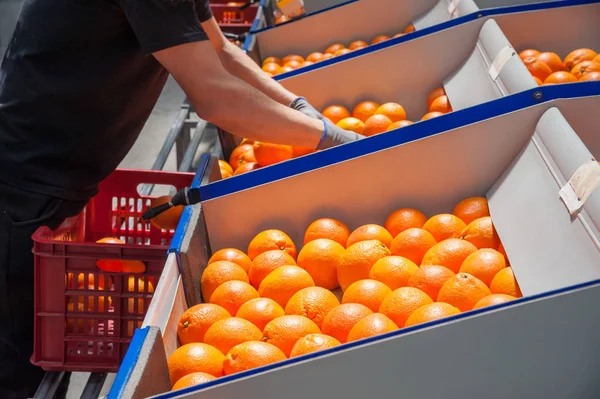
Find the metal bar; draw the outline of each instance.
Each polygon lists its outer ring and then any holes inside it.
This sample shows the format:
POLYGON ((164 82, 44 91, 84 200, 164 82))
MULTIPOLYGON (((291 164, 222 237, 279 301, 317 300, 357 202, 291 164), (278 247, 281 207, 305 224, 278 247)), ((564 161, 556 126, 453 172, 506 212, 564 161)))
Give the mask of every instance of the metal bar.
POLYGON ((188 172, 193 170, 192 165, 198 148, 204 137, 204 132, 208 129, 210 125, 205 120, 201 120, 197 122, 195 132, 186 150, 178 169, 181 172, 188 172))
POLYGON ((81 396, 82 399, 97 399, 100 394, 105 381, 107 377, 107 373, 91 373, 91 374, 86 384, 83 392, 81 396))
POLYGON ((191 138, 191 130, 194 126, 196 122, 185 119, 181 132, 176 139, 175 143, 176 153, 176 162, 178 166, 183 159, 186 150, 190 142, 191 138))
POLYGON ((66 372, 46 372, 42 381, 39 386, 33 398, 38 398, 42 399, 53 398, 60 385, 62 381, 68 373, 66 372))

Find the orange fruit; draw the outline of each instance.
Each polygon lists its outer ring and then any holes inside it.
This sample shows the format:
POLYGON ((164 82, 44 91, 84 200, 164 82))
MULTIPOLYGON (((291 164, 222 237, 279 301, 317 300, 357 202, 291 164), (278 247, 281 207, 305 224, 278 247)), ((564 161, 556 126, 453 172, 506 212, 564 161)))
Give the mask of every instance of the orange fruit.
POLYGON ((392 123, 404 120, 406 120, 406 113, 404 109, 400 104, 390 102, 381 105, 374 114, 381 114, 387 116, 392 122, 392 123))
POLYGON ((264 279, 261 283, 258 290, 260 296, 272 299, 285 309, 290 298, 297 292, 304 288, 311 287, 315 285, 313 280, 309 273, 303 269, 297 266, 281 266, 273 271, 268 275, 264 279))
POLYGON ((196 372, 186 375, 180 379, 173 385, 172 390, 173 391, 181 389, 198 385, 207 382, 208 382, 213 380, 217 378, 207 373, 201 372, 196 372))
MULTIPOLYGON (((183 207, 171 207, 171 208, 150 220, 153 226, 159 229, 166 230, 172 230, 176 229, 183 211, 183 207)), ((130 273, 141 273, 145 271, 145 266, 141 262, 129 261, 125 261, 122 263, 123 267, 123 272, 130 273), (137 270, 136 263, 140 263, 139 270, 137 270)), ((167 195, 168 196, 160 196, 152 199, 150 207, 154 208, 167 203, 171 201, 172 197, 167 195)))
POLYGON ((352 116, 364 122, 370 117, 374 115, 377 110, 381 105, 377 103, 372 101, 362 101, 353 109, 352 116))
POLYGON ((246 302, 240 307, 235 316, 249 321, 252 323, 262 331, 268 322, 278 317, 285 315, 285 311, 278 303, 268 298, 255 298, 246 302))
POLYGON ((232 262, 226 261, 216 261, 208 265, 203 272, 201 278, 201 288, 202 296, 205 302, 209 302, 212 295, 216 288, 227 281, 238 280, 248 283, 249 281, 248 276, 243 268, 232 262))
POLYGON ((398 326, 404 326, 408 318, 414 311, 422 306, 433 303, 432 299, 424 292, 414 287, 402 287, 395 290, 385 298, 379 310, 379 312, 387 316, 398 326))
POLYGON ((296 265, 296 261, 286 252, 279 250, 272 250, 261 253, 257 256, 249 270, 249 282, 256 288, 258 288, 265 277, 275 269, 281 266, 292 265, 296 265))
POLYGON ((470 224, 473 220, 490 215, 487 199, 483 197, 471 197, 465 199, 461 201, 456 205, 454 209, 453 214, 461 219, 466 224, 470 224))
POLYGON ((371 42, 371 44, 375 44, 380 43, 386 41, 390 39, 390 36, 384 35, 377 35, 371 42))
POLYGON ((376 261, 369 273, 369 278, 380 282, 384 284, 392 290, 408 285, 408 282, 412 275, 419 270, 418 266, 410 260, 400 256, 387 256, 376 261))
POLYGON ((345 248, 337 242, 324 238, 309 241, 303 248, 298 255, 298 266, 306 270, 313 279, 316 286, 332 290, 338 287, 337 273, 337 269, 343 254, 344 254, 345 248))
POLYGON ((538 78, 543 81, 550 75, 554 72, 551 69, 548 65, 534 57, 529 57, 522 60, 525 65, 529 71, 533 76, 538 78))
POLYGON ((263 341, 271 344, 279 348, 288 358, 294 346, 298 340, 310 334, 320 334, 321 332, 318 326, 311 320, 303 316, 297 315, 286 315, 277 318, 268 323, 263 331, 263 341))
POLYGON ((96 243, 115 244, 125 244, 125 242, 118 238, 112 237, 105 237, 101 239, 96 241, 96 243))
POLYGON ((391 213, 387 219, 384 226, 394 238, 403 231, 410 228, 421 228, 427 220, 427 217, 421 212, 415 209, 409 208, 401 208, 391 213))
POLYGON ((600 72, 591 72, 587 73, 580 78, 579 81, 600 81, 600 72))
POLYGON ((377 260, 390 255, 390 251, 381 241, 375 240, 368 240, 355 243, 347 248, 343 254, 338 265, 337 272, 338 281, 341 287, 344 292, 353 282, 368 278, 370 270, 377 260))
POLYGON ((515 277, 511 267, 507 267, 506 269, 500 270, 492 280, 490 287, 491 293, 498 294, 504 294, 513 296, 517 298, 522 297, 522 293, 518 284, 515 277))
POLYGON ((369 308, 363 305, 354 303, 346 303, 348 304, 343 304, 331 310, 326 316, 321 327, 323 334, 331 336, 340 342, 343 343, 347 342, 348 335, 351 329, 363 318, 373 313, 369 308))
POLYGON ((286 315, 298 315, 306 317, 313 321, 320 328, 324 318, 330 310, 340 305, 340 303, 336 296, 330 291, 321 287, 307 287, 295 293, 288 302, 285 308, 286 315))
POLYGON ((260 341, 262 338, 262 332, 253 324, 249 321, 238 317, 232 317, 215 322, 207 331, 203 342, 216 348, 224 354, 227 354, 231 348, 241 343, 249 341, 260 341))
POLYGON ((564 64, 567 69, 570 70, 578 64, 584 61, 591 61, 595 59, 598 55, 595 51, 586 48, 582 48, 573 51, 566 56, 564 60, 564 64))
POLYGON ((290 18, 284 15, 280 15, 280 16, 275 18, 275 22, 274 20, 275 25, 281 24, 287 22, 291 20, 290 18))
MULTIPOLYGON (((145 281, 143 278, 131 276, 128 279, 128 283, 127 292, 134 293, 154 293, 154 287, 152 281, 145 281), (148 284, 146 292, 146 283, 148 284)), ((135 308, 136 299, 132 298, 127 299, 128 309, 128 313, 132 314, 137 313, 144 313, 146 307, 144 298, 137 298, 137 308, 135 308)), ((104 311, 104 297, 99 297, 98 300, 99 301, 98 306, 100 312, 104 311)), ((108 296, 108 307, 112 306, 112 298, 108 296)), ((93 300, 90 296, 89 301, 89 306, 93 308, 93 300)))
POLYGON ((254 140, 246 139, 248 138, 243 138, 241 142, 240 142, 238 146, 240 146, 244 144, 249 144, 253 145, 255 141, 254 140))
POLYGON ((476 219, 468 224, 465 229, 461 233, 461 238, 473 244, 478 248, 492 248, 496 249, 500 244, 500 239, 494 227, 490 216, 487 216, 476 219))
POLYGON ((443 285, 438 294, 437 301, 447 303, 456 307, 462 312, 472 310, 476 303, 481 299, 491 294, 490 289, 479 279, 467 273, 459 273, 452 277, 443 285))
POLYGON ((407 286, 417 288, 426 293, 432 300, 437 300, 439 291, 448 279, 452 278, 455 274, 453 271, 443 266, 433 265, 426 265, 420 267, 410 278, 408 281, 407 286))
POLYGON ((422 117, 421 120, 422 121, 428 120, 434 118, 444 115, 443 113, 439 112, 435 111, 437 112, 429 112, 422 117))
POLYGON ((345 48, 345 46, 344 45, 340 43, 335 43, 337 44, 333 44, 328 47, 325 52, 331 54, 333 54, 338 51, 345 48))
POLYGON ((355 50, 363 48, 368 46, 370 45, 366 42, 361 40, 356 40, 358 41, 353 41, 353 42, 349 44, 348 48, 351 50, 355 50))
POLYGON ((444 95, 446 95, 446 93, 443 87, 439 87, 431 91, 428 96, 427 105, 427 109, 430 109, 433 102, 438 98, 444 95))
POLYGON ((539 86, 543 84, 543 83, 539 78, 532 76, 532 77, 538 85, 539 86))
POLYGON ((551 74, 548 78, 544 80, 544 84, 559 84, 564 83, 577 82, 577 78, 572 74, 570 72, 560 71, 559 72, 555 72, 551 74))
POLYGON ((446 95, 442 95, 435 99, 431 105, 429 109, 430 112, 438 112, 445 113, 452 112, 452 108, 449 101, 447 96, 446 95))
POLYGON ((205 334, 209 327, 217 321, 231 317, 231 314, 225 309, 217 305, 207 303, 204 303, 193 306, 185 311, 178 322, 177 333, 179 341, 182 345, 195 342, 203 342, 205 334))
POLYGON ((287 160, 293 158, 293 151, 291 146, 275 144, 260 142, 254 142, 254 153, 257 163, 261 166, 267 166, 287 160))
POLYGON ((408 126, 413 124, 413 122, 409 120, 403 120, 392 123, 390 126, 389 125, 386 131, 389 131, 404 127, 408 126))
POLYGON ((336 57, 347 54, 351 52, 352 51, 346 48, 345 48, 343 49, 338 50, 333 54, 335 58, 336 57))
POLYGON ((449 238, 459 238, 466 227, 466 223, 456 216, 451 214, 439 214, 432 217, 426 221, 422 228, 431 233, 437 242, 439 242, 449 238))
POLYGON ((267 63, 263 65, 262 68, 263 71, 268 73, 275 74, 280 67, 280 65, 276 63, 267 63))
POLYGON ((281 65, 282 65, 282 60, 276 57, 271 56, 264 59, 262 64, 264 65, 268 63, 275 63, 281 65))
POLYGON ((324 53, 322 58, 321 61, 329 60, 329 59, 333 58, 333 54, 331 53, 324 53))
POLYGON ((228 171, 231 175, 234 172, 232 167, 226 161, 222 160, 218 160, 219 165, 220 169, 221 169, 228 171))
POLYGON ((540 53, 541 52, 535 49, 527 49, 522 51, 519 54, 519 56, 522 60, 531 57, 537 57, 540 53))
POLYGON ((566 69, 560 57, 556 53, 550 52, 542 52, 536 56, 537 59, 543 62, 549 66, 552 72, 565 71, 566 69))
POLYGON ((288 65, 286 65, 281 67, 276 71, 275 75, 277 75, 289 72, 294 70, 294 68, 288 65))
POLYGON ((379 335, 398 330, 398 326, 393 321, 383 314, 379 313, 375 313, 365 317, 355 324, 348 334, 347 342, 356 341, 362 339, 379 335))
POLYGON ((219 377, 223 375, 223 364, 225 357, 219 350, 210 345, 202 343, 191 343, 182 346, 175 350, 168 359, 168 368, 172 385, 186 375, 197 372, 201 372, 209 374, 215 377, 219 377))
POLYGON ((437 243, 433 235, 426 230, 419 228, 410 228, 397 235, 392 242, 391 249, 392 255, 403 257, 413 262, 418 265, 420 265, 424 255, 427 251, 437 243))
POLYGON ((364 123, 360 120, 356 118, 352 117, 348 117, 350 118, 345 118, 338 122, 337 126, 343 129, 350 131, 352 131, 358 134, 362 134, 362 133, 364 129, 364 123))
POLYGON ((306 67, 312 65, 314 65, 314 62, 309 61, 305 61, 305 62, 301 64, 300 68, 306 67))
POLYGON ((406 327, 433 321, 456 315, 462 313, 459 309, 449 304, 442 302, 435 302, 421 307, 416 310, 410 315, 405 324, 406 327))
POLYGON ((382 114, 375 114, 367 119, 365 122, 365 127, 363 131, 363 135, 369 137, 387 131, 387 128, 393 123, 390 118, 382 114))
POLYGON ((411 24, 407 26, 404 31, 405 34, 414 32, 416 30, 414 25, 412 24, 411 24))
POLYGON ((489 286, 494 277, 498 272, 506 267, 506 262, 504 256, 499 252, 490 248, 483 248, 469 255, 462 264, 460 270, 461 273, 467 273, 474 276, 480 280, 485 284, 489 286))
POLYGON ((314 149, 309 148, 305 147, 293 146, 292 148, 293 154, 293 158, 295 158, 306 155, 312 153, 316 152, 316 150, 314 149))
POLYGON ((218 261, 229 261, 234 263, 243 268, 247 273, 252 265, 252 262, 248 256, 240 250, 233 248, 225 248, 215 252, 211 257, 208 262, 208 264, 218 261))
POLYGON ((374 240, 378 240, 382 242, 386 247, 390 248, 393 238, 389 232, 383 227, 375 224, 368 224, 359 227, 353 231, 350 235, 346 244, 346 247, 349 247, 354 244, 361 241, 374 240))
POLYGON ((284 65, 285 65, 291 61, 295 61, 301 63, 305 61, 305 60, 302 56, 298 55, 289 55, 285 57, 282 60, 281 64, 284 65))
POLYGON ((315 63, 321 61, 323 58, 323 53, 318 52, 314 52, 307 56, 306 61, 309 61, 315 63))
POLYGON ((225 375, 229 375, 256 368, 282 361, 287 359, 286 355, 277 347, 269 343, 257 341, 249 341, 237 345, 230 350, 225 357, 223 365, 225 375))
POLYGON ((232 152, 229 161, 229 163, 234 171, 238 169, 242 164, 247 163, 256 162, 254 155, 254 148, 252 144, 242 144, 235 148, 232 152))
POLYGON ((325 117, 329 119, 333 124, 336 124, 343 119, 347 118, 351 116, 349 111, 345 107, 338 105, 331 105, 326 108, 322 113, 325 117))
POLYGON ((297 254, 295 245, 289 236, 281 230, 272 229, 268 229, 256 235, 249 244, 247 254, 252 260, 262 253, 271 250, 281 250, 287 252, 291 257, 295 259, 297 254))
POLYGON ((598 54, 593 60, 594 62, 599 63, 600 63, 600 54, 598 54))
POLYGON ((473 308, 473 310, 487 307, 505 303, 509 302, 516 299, 514 296, 503 294, 493 294, 483 298, 477 302, 473 308))
POLYGON ((284 67, 289 67, 295 70, 302 66, 305 61, 303 61, 291 60, 284 64, 284 67))
POLYGON ((393 38, 401 37, 405 35, 405 33, 398 33, 394 35, 393 38))
POLYGON ((427 251, 423 258, 421 265, 438 265, 446 267, 456 273, 458 273, 461 266, 465 259, 473 252, 477 251, 477 247, 470 243, 464 240, 452 238, 439 242, 427 251))
POLYGON ((379 281, 371 279, 363 279, 355 282, 349 286, 343 294, 342 303, 356 303, 364 305, 374 312, 377 312, 381 304, 387 295, 393 291, 385 284, 379 281))
POLYGON ((571 71, 571 72, 577 79, 581 79, 585 74, 592 72, 600 72, 600 64, 593 61, 584 61, 575 65, 571 71))
POLYGON ((211 303, 218 305, 226 309, 231 315, 235 315, 241 306, 248 301, 259 297, 258 293, 255 288, 248 283, 234 280, 226 282, 217 287, 213 293, 210 300, 211 303))
POLYGON ((225 169, 220 169, 221 177, 223 179, 225 179, 233 176, 234 175, 227 170, 225 169))
POLYGON ((249 162, 241 165, 235 170, 234 175, 235 176, 243 174, 260 168, 260 165, 256 162, 249 162))
POLYGON ((312 222, 307 229, 304 236, 304 245, 313 240, 321 238, 326 238, 337 242, 345 247, 348 238, 350 234, 349 228, 342 222, 338 220, 330 218, 321 218, 312 222))
POLYGON ((499 245, 497 250, 504 256, 506 262, 508 262, 508 257, 505 249, 502 242, 500 242, 500 245, 499 245))
POLYGON ((330 336, 323 334, 309 334, 304 337, 299 339, 294 345, 292 349, 290 354, 290 358, 301 356, 310 353, 316 352, 335 347, 342 344, 336 339, 330 336))

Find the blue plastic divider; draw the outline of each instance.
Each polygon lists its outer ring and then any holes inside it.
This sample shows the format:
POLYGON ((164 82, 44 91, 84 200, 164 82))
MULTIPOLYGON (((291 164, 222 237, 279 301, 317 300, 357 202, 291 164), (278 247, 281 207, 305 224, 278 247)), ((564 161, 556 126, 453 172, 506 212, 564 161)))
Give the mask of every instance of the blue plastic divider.
POLYGON ((131 342, 111 388, 107 397, 109 399, 116 399, 120 398, 124 391, 126 383, 127 383, 134 369, 141 352, 141 349, 147 336, 149 331, 149 327, 135 330, 131 342))

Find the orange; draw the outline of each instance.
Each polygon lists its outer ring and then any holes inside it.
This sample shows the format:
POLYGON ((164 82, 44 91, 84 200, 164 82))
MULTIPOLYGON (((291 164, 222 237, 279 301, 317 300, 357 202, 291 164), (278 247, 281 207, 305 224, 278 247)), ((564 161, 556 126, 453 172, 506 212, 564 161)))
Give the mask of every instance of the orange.
POLYGON ((389 131, 404 127, 408 126, 413 124, 413 122, 408 120, 403 120, 392 123, 389 127, 388 125, 387 131, 389 131))
POLYGON ((600 72, 591 72, 587 73, 580 78, 579 81, 600 81, 600 72))
POLYGON ((226 309, 231 315, 235 315, 241 306, 248 301, 259 297, 258 293, 255 288, 248 283, 241 281, 234 281, 236 280, 226 282, 217 287, 213 293, 210 300, 211 303, 218 305, 226 309))
POLYGON ((254 142, 254 153, 257 163, 261 166, 267 166, 287 160, 293 158, 293 151, 291 146, 275 144, 260 142, 254 142))
POLYGON ((473 310, 487 307, 505 303, 509 302, 516 299, 514 296, 503 294, 493 294, 483 298, 477 302, 473 308, 473 310))
POLYGON ((306 317, 313 321, 320 328, 324 318, 330 310, 340 305, 340 303, 336 296, 330 291, 324 288, 318 287, 307 287, 295 293, 290 299, 285 308, 286 315, 298 315, 306 317))
MULTIPOLYGON (((127 292, 134 293, 143 293, 145 292, 150 293, 154 293, 154 287, 152 281, 148 281, 146 282, 143 278, 139 277, 130 276, 128 279, 128 285, 127 292), (148 284, 146 292, 146 283, 148 284)), ((137 309, 135 309, 135 299, 130 297, 127 301, 129 314, 140 313, 145 313, 145 302, 144 298, 137 298, 137 309)), ((100 312, 104 311, 104 297, 99 297, 98 300, 99 301, 98 306, 100 312)), ((108 303, 109 307, 112 306, 112 298, 108 296, 108 303)), ((93 302, 92 298, 89 298, 89 302, 93 308, 93 302)))
POLYGON ((540 53, 541 52, 535 49, 527 49, 520 52, 519 55, 520 58, 523 59, 531 57, 537 57, 540 53))
POLYGON ((222 179, 225 179, 233 176, 233 173, 229 172, 228 170, 224 169, 221 168, 220 170, 222 179))
POLYGON ((477 251, 477 247, 467 241, 453 238, 439 242, 430 249, 424 256, 421 265, 437 265, 444 266, 456 273, 458 272, 465 259, 473 252, 477 251))
POLYGON ((216 348, 224 354, 227 354, 231 348, 241 343, 249 341, 258 341, 262 339, 262 332, 251 322, 241 318, 235 317, 231 317, 226 319, 220 320, 214 323, 207 331, 204 338, 204 343, 211 345, 216 348))
POLYGON ((344 107, 340 105, 331 105, 325 109, 322 113, 325 117, 329 119, 332 123, 336 124, 343 119, 347 118, 351 116, 349 111, 344 107))
POLYGON ((427 220, 427 217, 421 212, 415 209, 409 208, 401 208, 391 213, 387 219, 384 226, 394 238, 403 231, 410 228, 421 228, 427 220))
POLYGON ((281 266, 266 276, 260 285, 258 291, 260 296, 272 299, 285 309, 290 298, 297 292, 306 287, 311 287, 315 285, 313 280, 309 273, 303 269, 297 266, 281 266))
POLYGON ((351 329, 363 318, 373 313, 369 308, 361 304, 347 303, 348 304, 343 304, 331 310, 323 320, 322 329, 323 334, 331 336, 340 342, 343 343, 347 342, 348 335, 351 329))
POLYGON ((584 61, 575 65, 571 71, 571 75, 572 73, 578 80, 584 75, 591 72, 600 72, 600 64, 593 61, 584 61))
POLYGON ((365 122, 365 127, 363 131, 363 135, 369 137, 387 131, 387 128, 393 123, 390 118, 382 114, 375 114, 367 119, 365 122))
POLYGON ((323 58, 323 53, 318 52, 314 52, 307 56, 306 61, 314 62, 315 63, 321 61, 323 58))
POLYGON ((267 298, 255 298, 246 302, 240 307, 235 316, 249 321, 259 328, 262 331, 268 322, 276 318, 284 315, 285 313, 284 309, 277 303, 271 299, 267 298))
POLYGON ((228 171, 231 175, 234 172, 232 167, 226 161, 222 160, 218 160, 219 165, 220 169, 221 169, 228 171))
POLYGON ((405 35, 405 33, 398 33, 394 35, 393 38, 401 37, 405 35))
POLYGON ((506 262, 509 262, 507 254, 502 242, 500 242, 500 245, 499 245, 497 250, 504 256, 506 262))
POLYGON ((428 113, 424 115, 421 119, 421 121, 423 121, 438 117, 444 115, 443 113, 439 112, 428 112, 428 113))
POLYGON ((564 64, 567 69, 570 70, 576 65, 584 61, 590 61, 599 55, 595 51, 586 48, 582 48, 573 51, 566 56, 564 60, 564 64))
POLYGON ((371 44, 375 44, 380 43, 386 41, 390 39, 390 36, 384 35, 378 35, 372 40, 371 44))
MULTIPOLYGON (((151 224, 158 229, 167 230, 172 230, 176 229, 183 211, 183 207, 177 207, 173 207, 151 219, 151 224)), ((139 270, 136 269, 136 262, 128 261, 122 262, 123 268, 123 272, 130 273, 140 273, 145 271, 145 266, 142 264, 139 265, 139 270)), ((150 206, 153 208, 162 205, 171 201, 172 197, 167 195, 168 196, 161 196, 154 198, 152 198, 150 206)))
POLYGON ((599 63, 600 63, 600 54, 598 54, 593 60, 594 62, 599 63))
POLYGON ((539 86, 543 84, 543 83, 539 78, 532 76, 532 77, 538 85, 539 86))
POLYGON ((407 286, 409 280, 413 274, 417 272, 419 268, 416 264, 409 260, 400 256, 387 256, 376 261, 369 273, 369 278, 380 282, 384 284, 392 290, 405 286, 407 286))
POLYGON ((223 365, 225 375, 229 375, 279 362, 287 359, 286 355, 277 347, 268 343, 257 341, 249 341, 237 345, 230 350, 225 357, 223 365))
POLYGON ((431 105, 429 109, 430 112, 438 112, 445 113, 452 112, 452 108, 449 101, 447 96, 446 95, 442 95, 435 99, 431 105))
POLYGON ((552 74, 552 70, 548 65, 534 57, 530 57, 523 59, 523 62, 529 71, 533 76, 538 78, 543 81, 550 75, 552 74))
POLYGON ((402 287, 395 290, 385 298, 379 310, 379 312, 387 316, 398 326, 404 326, 407 319, 415 310, 422 306, 432 303, 432 299, 424 292, 414 287, 402 287))
POLYGON ((386 316, 380 313, 375 313, 365 317, 353 326, 348 335, 347 341, 350 342, 379 335, 398 330, 398 326, 390 319, 386 316))
POLYGON ((290 18, 284 15, 280 15, 279 17, 275 18, 275 22, 274 20, 275 25, 281 24, 287 22, 291 20, 290 18))
POLYGON ((431 91, 428 96, 427 105, 427 109, 431 108, 432 103, 439 97, 446 95, 444 88, 440 87, 431 91))
POLYGON ((404 31, 405 34, 414 32, 416 30, 413 24, 411 24, 407 26, 404 31))
POLYGON ((426 230, 419 228, 410 228, 397 235, 392 242, 391 249, 392 255, 403 257, 413 262, 418 265, 420 264, 426 252, 437 243, 433 235, 426 230))
POLYGON ((329 60, 329 59, 333 58, 333 54, 329 53, 324 53, 323 57, 321 61, 329 60))
POLYGON ((422 228, 431 233, 437 242, 439 242, 449 238, 458 238, 466 227, 466 224, 461 219, 454 215, 450 214, 439 214, 432 217, 426 221, 422 228))
POLYGON ((208 264, 212 263, 216 261, 229 261, 234 263, 243 268, 247 273, 252 265, 252 262, 248 256, 240 250, 233 248, 225 248, 220 250, 219 250, 212 255, 208 262, 208 264))
POLYGON ((550 52, 544 52, 537 55, 536 58, 546 64, 551 68, 552 72, 565 71, 566 69, 560 57, 556 53, 550 52))
POLYGON ((282 60, 276 57, 270 56, 272 57, 268 57, 263 60, 263 65, 264 65, 268 63, 275 63, 281 65, 282 65, 282 60))
POLYGON ((437 300, 440 302, 445 302, 456 307, 463 312, 471 310, 479 300, 491 294, 490 289, 479 279, 467 273, 458 273, 447 281, 442 287, 439 292, 437 300))
POLYGON ((281 230, 269 229, 257 234, 250 242, 247 253, 252 260, 262 253, 271 250, 281 250, 287 252, 291 257, 295 259, 297 254, 295 245, 289 236, 281 230))
POLYGON ((389 287, 382 282, 370 279, 365 279, 357 281, 350 285, 344 293, 342 300, 342 303, 356 303, 361 304, 367 307, 373 312, 377 312, 381 304, 387 295, 393 291, 389 287))
POLYGON ((217 378, 207 373, 199 372, 196 372, 186 375, 180 379, 173 385, 172 390, 173 391, 181 389, 198 385, 207 382, 208 382, 213 380, 217 378))
POLYGON ((461 201, 456 205, 454 209, 453 214, 461 219, 464 223, 468 224, 472 222, 473 220, 490 215, 487 199, 483 197, 471 197, 465 199, 461 201))
POLYGON ((276 75, 277 75, 289 72, 294 70, 295 69, 288 65, 286 65, 281 67, 280 67, 275 74, 276 75))
POLYGON ((203 342, 205 334, 209 327, 217 321, 231 317, 231 314, 225 309, 217 305, 207 303, 203 303, 194 306, 185 311, 178 322, 177 333, 179 341, 182 345, 195 342, 203 342))
POLYGON ((368 46, 370 45, 366 42, 362 40, 358 40, 356 41, 351 42, 348 47, 350 50, 355 50, 363 48, 368 46))
POLYGON ((492 248, 496 249, 500 244, 500 239, 494 227, 490 216, 486 216, 477 219, 469 223, 461 233, 461 238, 473 244, 478 248, 492 248))
POLYGON ((506 267, 506 262, 504 256, 499 252, 490 248, 483 248, 469 255, 465 260, 460 268, 460 272, 471 274, 480 280, 485 284, 489 286, 493 278, 498 272, 506 267))
POLYGON ((244 144, 249 144, 253 145, 255 141, 253 140, 249 140, 251 139, 244 138, 239 144, 238 146, 240 146, 244 144))
POLYGON ((548 78, 544 80, 544 84, 559 84, 564 83, 577 82, 577 78, 572 74, 570 72, 560 71, 559 72, 555 72, 551 74, 548 78))
POLYGON ((312 153, 317 151, 314 149, 309 148, 305 147, 293 146, 292 148, 293 154, 293 158, 295 158, 306 155, 312 153))
POLYGON ((226 261, 217 261, 209 264, 202 273, 201 282, 201 288, 202 296, 205 302, 209 302, 212 295, 216 288, 225 282, 235 280, 242 281, 248 283, 249 279, 244 269, 232 262, 226 261))
POLYGON ((267 63, 262 66, 262 70, 265 72, 272 73, 270 74, 275 74, 280 67, 280 65, 276 63, 267 63))
POLYGON ((256 162, 248 162, 250 163, 245 163, 243 164, 235 170, 234 175, 235 176, 255 170, 260 168, 260 165, 256 162))
POLYGON ((252 144, 242 144, 235 148, 232 152, 229 161, 229 163, 234 171, 238 169, 242 164, 247 163, 256 162, 254 155, 254 148, 252 144))
POLYGON ((302 68, 307 66, 314 65, 314 62, 308 61, 304 61, 306 62, 302 63, 300 67, 302 68))
POLYGON ((258 288, 265 277, 274 270, 280 266, 295 265, 296 261, 286 252, 279 250, 271 250, 262 253, 257 256, 249 270, 249 282, 256 288, 258 288))
POLYGON ((333 54, 339 50, 343 49, 346 47, 342 44, 338 43, 331 45, 327 48, 325 52, 331 54, 333 54))
POLYGON ((372 101, 362 101, 353 109, 352 116, 364 122, 370 117, 374 115, 377 110, 381 105, 377 103, 372 101))
POLYGON ((459 309, 449 304, 442 302, 435 302, 421 307, 413 312, 406 321, 405 326, 406 327, 433 321, 456 315, 462 313, 459 309))
POLYGON ((351 52, 352 51, 346 48, 345 48, 343 49, 337 50, 333 55, 335 57, 347 54, 351 52))
POLYGON ((417 288, 426 293, 432 300, 437 300, 439 291, 446 282, 456 274, 453 271, 443 266, 433 265, 426 265, 421 267, 409 278, 407 286, 417 288))
POLYGON ((172 385, 186 375, 197 372, 201 372, 209 374, 215 377, 219 377, 223 375, 223 364, 225 357, 219 350, 210 345, 202 343, 191 343, 182 346, 175 350, 168 359, 168 368, 172 385))
POLYGON ((404 109, 400 104, 390 102, 381 105, 374 114, 381 114, 387 116, 392 122, 392 123, 404 120, 406 120, 406 113, 404 109))
POLYGON ((337 273, 337 269, 343 254, 344 254, 345 248, 337 242, 329 239, 322 238, 320 239, 312 240, 303 247, 298 256, 298 266, 306 270, 313 279, 316 286, 332 290, 338 287, 337 273))
POLYGON ((358 134, 362 134, 362 133, 364 129, 364 123, 360 120, 356 118, 352 117, 348 117, 350 118, 345 118, 338 122, 337 126, 343 129, 350 131, 352 131, 358 134))
POLYGON ((289 61, 282 66, 287 67, 289 67, 293 69, 296 69, 302 66, 305 61, 302 61, 293 60, 289 61))
POLYGON ((307 229, 304 236, 304 245, 313 240, 320 238, 326 238, 337 242, 345 247, 348 238, 350 234, 349 228, 342 222, 336 219, 328 218, 321 218, 312 222, 307 229))
POLYGON ((101 239, 96 241, 97 243, 114 244, 125 244, 125 242, 118 238, 112 237, 105 237, 101 239))
POLYGON ((352 232, 349 237, 347 242, 346 247, 349 247, 354 244, 361 241, 374 240, 378 240, 382 242, 386 247, 390 248, 393 238, 389 232, 383 227, 375 224, 368 224, 359 227, 352 232))
POLYGON ((347 248, 344 252, 340 260, 337 271, 338 282, 344 292, 353 282, 368 278, 370 270, 377 260, 390 255, 390 251, 381 241, 375 240, 368 240, 355 243, 347 248))
POLYGON ((322 334, 309 334, 304 337, 299 339, 294 345, 290 354, 290 358, 304 355, 310 353, 316 352, 335 347, 342 344, 336 339, 330 336, 322 334))
POLYGON ((289 55, 285 57, 282 60, 281 64, 284 65, 285 65, 291 61, 296 61, 300 63, 304 62, 305 60, 302 56, 296 55, 289 55))
POLYGON ((507 267, 497 273, 492 280, 490 284, 490 289, 492 293, 497 294, 504 294, 513 296, 517 298, 522 297, 522 293, 514 275, 511 267, 507 267))
POLYGON ((320 334, 321 332, 318 326, 311 320, 303 316, 297 315, 286 315, 277 318, 268 323, 263 331, 263 341, 271 344, 279 348, 288 358, 296 342, 300 339, 310 334, 320 334))

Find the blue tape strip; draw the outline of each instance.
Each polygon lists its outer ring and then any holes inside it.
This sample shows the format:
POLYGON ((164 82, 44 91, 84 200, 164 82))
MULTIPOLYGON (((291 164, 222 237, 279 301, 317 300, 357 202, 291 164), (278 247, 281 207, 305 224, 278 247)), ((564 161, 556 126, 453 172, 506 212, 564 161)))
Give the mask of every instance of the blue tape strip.
POLYGON ((135 330, 132 339, 125 356, 116 376, 107 398, 110 399, 118 399, 123 395, 126 385, 135 367, 145 340, 149 331, 149 327, 135 330))

